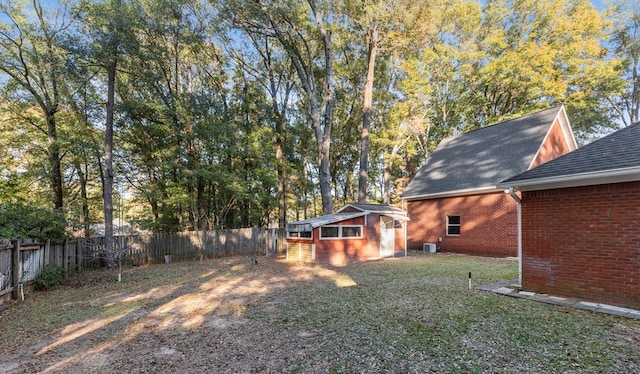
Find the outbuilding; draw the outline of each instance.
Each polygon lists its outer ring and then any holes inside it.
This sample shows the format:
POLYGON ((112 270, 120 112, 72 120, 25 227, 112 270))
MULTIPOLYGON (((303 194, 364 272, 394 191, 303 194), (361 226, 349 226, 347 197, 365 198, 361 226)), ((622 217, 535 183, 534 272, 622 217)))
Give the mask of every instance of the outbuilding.
POLYGON ((325 263, 336 265, 342 265, 351 262, 390 257, 406 256, 407 222, 408 218, 404 210, 387 205, 353 203, 346 205, 335 213, 287 224, 287 260, 302 262, 325 263))
POLYGON ((640 309, 640 227, 638 223, 640 216, 640 124, 635 124, 595 141, 572 152, 502 182, 499 187, 508 188, 515 200, 521 203, 521 239, 520 273, 522 290, 571 297, 620 306, 640 309))

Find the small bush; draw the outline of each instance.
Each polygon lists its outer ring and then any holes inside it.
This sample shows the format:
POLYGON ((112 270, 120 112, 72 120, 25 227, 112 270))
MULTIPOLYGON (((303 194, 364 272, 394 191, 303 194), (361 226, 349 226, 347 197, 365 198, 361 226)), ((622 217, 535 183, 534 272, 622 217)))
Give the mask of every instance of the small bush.
POLYGON ((66 229, 67 223, 62 212, 57 210, 52 210, 34 207, 29 206, 17 203, 4 203, 0 205, 0 237, 7 238, 28 238, 45 240, 48 239, 55 243, 59 243, 63 242, 66 236, 66 229))
POLYGON ((67 278, 67 275, 64 269, 58 266, 52 265, 45 265, 42 275, 36 279, 35 284, 37 289, 44 290, 52 288, 60 285, 66 282, 67 278))

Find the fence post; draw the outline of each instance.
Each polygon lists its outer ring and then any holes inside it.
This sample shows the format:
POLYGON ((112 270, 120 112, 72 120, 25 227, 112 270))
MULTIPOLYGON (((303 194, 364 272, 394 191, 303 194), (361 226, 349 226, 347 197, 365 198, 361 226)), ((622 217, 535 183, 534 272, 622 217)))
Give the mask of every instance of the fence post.
POLYGON ((265 232, 265 248, 266 256, 268 256, 270 255, 269 242, 269 229, 266 229, 265 232))
POLYGON ((49 265, 50 261, 50 239, 47 239, 45 243, 44 256, 44 266, 49 265))
POLYGON ((265 230, 267 241, 266 255, 269 256, 275 257, 275 249, 274 245, 275 243, 274 239, 275 229, 274 230, 273 228, 265 230))
POLYGON ((75 241, 75 264, 76 272, 80 272, 81 271, 81 267, 80 262, 81 261, 80 248, 79 238, 76 238, 75 241))
POLYGON ((78 271, 78 239, 76 238, 77 239, 73 239, 73 268, 77 273, 78 271))
POLYGON ((76 258, 77 266, 77 271, 80 272, 83 270, 83 263, 82 263, 84 255, 84 243, 80 241, 84 238, 77 238, 76 245, 76 252, 77 260, 76 258))
POLYGON ((63 267, 66 273, 67 270, 68 272, 68 241, 66 238, 63 243, 62 253, 63 259, 63 267))
POLYGON ((19 282, 20 284, 20 249, 21 243, 20 239, 14 239, 12 245, 13 243, 12 254, 12 276, 13 284, 12 299, 19 299, 20 297, 19 282))

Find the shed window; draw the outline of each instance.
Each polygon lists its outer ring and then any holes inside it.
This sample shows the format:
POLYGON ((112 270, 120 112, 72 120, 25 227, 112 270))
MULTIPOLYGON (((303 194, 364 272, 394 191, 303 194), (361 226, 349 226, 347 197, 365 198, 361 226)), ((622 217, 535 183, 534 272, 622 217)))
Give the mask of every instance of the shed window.
POLYGON ((361 237, 362 235, 362 228, 359 226, 343 226, 342 231, 342 237, 361 237))
POLYGON ((348 238, 362 238, 362 226, 352 225, 340 225, 338 226, 322 226, 320 229, 320 238, 323 239, 348 238))
POLYGON ((305 231, 301 232, 288 232, 289 237, 292 238, 311 239, 312 237, 312 232, 310 231, 305 231))
POLYGON ((455 216, 451 215, 453 216, 447 216, 446 227, 446 231, 447 235, 460 235, 461 231, 460 216, 455 216))
POLYGON ((320 228, 320 237, 323 238, 338 238, 339 236, 339 227, 337 226, 324 226, 320 228))

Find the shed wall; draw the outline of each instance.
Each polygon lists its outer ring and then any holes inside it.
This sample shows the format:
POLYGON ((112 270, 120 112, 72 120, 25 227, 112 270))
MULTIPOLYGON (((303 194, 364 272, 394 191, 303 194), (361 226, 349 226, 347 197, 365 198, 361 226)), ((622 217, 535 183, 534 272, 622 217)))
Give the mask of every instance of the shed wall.
MULTIPOLYGON (((329 226, 348 225, 363 225, 363 234, 362 238, 355 239, 320 239, 319 228, 314 228, 313 233, 314 241, 316 245, 316 262, 323 263, 328 263, 336 265, 344 264, 353 261, 367 260, 367 241, 369 228, 365 223, 365 216, 356 218, 335 223, 329 226)), ((367 219, 371 219, 370 215, 367 219)))
POLYGON ((582 298, 588 300, 640 309, 640 228, 637 221, 640 216, 640 182, 624 183, 529 192, 523 192, 523 232, 522 285, 524 290, 582 298))

